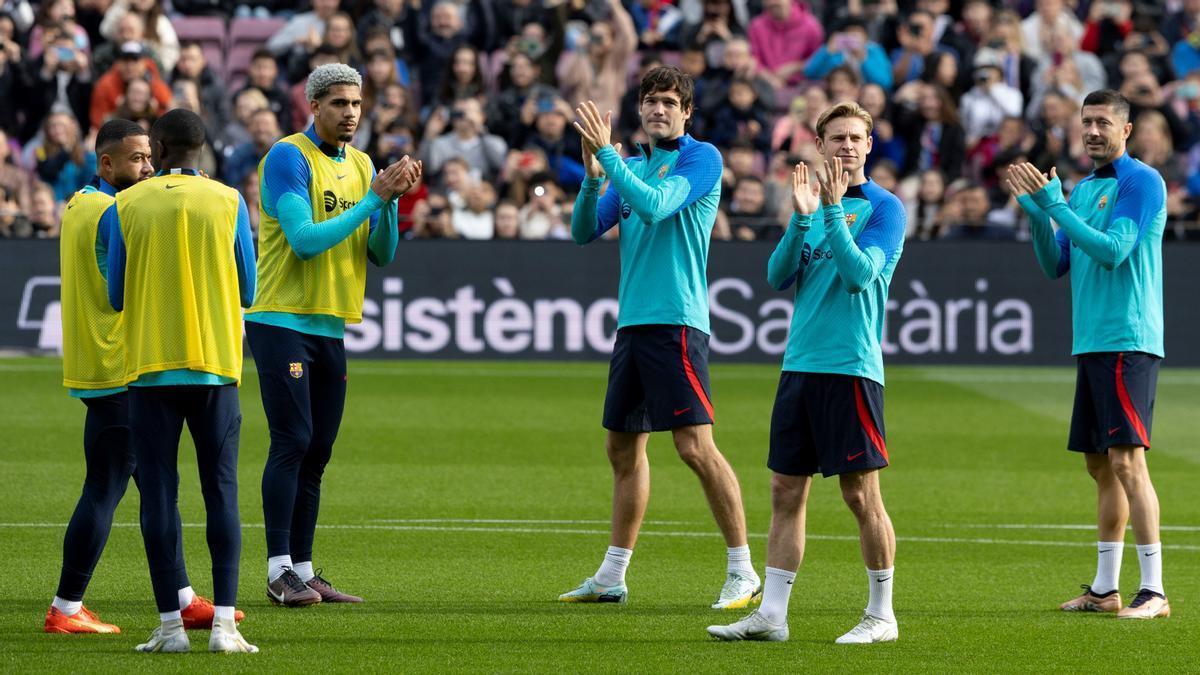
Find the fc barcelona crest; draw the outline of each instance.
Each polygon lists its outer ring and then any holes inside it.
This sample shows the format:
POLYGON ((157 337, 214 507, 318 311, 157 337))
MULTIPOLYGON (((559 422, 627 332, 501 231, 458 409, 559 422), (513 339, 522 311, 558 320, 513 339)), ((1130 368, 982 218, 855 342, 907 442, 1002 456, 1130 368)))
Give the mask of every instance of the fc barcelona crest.
POLYGON ((851 227, 855 224, 857 217, 857 213, 850 213, 845 215, 845 221, 847 227, 851 227))
POLYGON ((658 179, 662 179, 666 176, 669 171, 669 165, 664 165, 659 169, 658 174, 658 179))
POLYGON ((303 377, 303 366, 301 362, 291 362, 289 368, 290 376, 296 379, 299 379, 303 377))
POLYGON ((1106 207, 1108 200, 1108 195, 1102 195, 1099 201, 1097 208, 1099 209, 1103 209, 1106 207))

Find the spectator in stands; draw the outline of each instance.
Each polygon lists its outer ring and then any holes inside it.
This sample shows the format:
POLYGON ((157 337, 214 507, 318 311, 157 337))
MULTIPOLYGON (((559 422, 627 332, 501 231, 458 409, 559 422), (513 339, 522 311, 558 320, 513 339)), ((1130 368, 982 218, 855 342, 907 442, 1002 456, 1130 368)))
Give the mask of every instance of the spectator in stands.
POLYGON ((1036 10, 1024 19, 1021 24, 1025 53, 1039 60, 1057 50, 1055 35, 1060 29, 1069 33, 1071 43, 1079 44, 1083 34, 1083 27, 1079 20, 1066 8, 1064 0, 1036 0, 1036 10))
POLYGON ((482 181, 469 184, 464 192, 460 194, 461 202, 451 199, 453 207, 452 224, 459 237, 471 240, 487 240, 495 237, 495 217, 493 210, 496 200, 496 194, 494 186, 490 182, 482 181))
POLYGON ((13 191, 4 185, 0 184, 0 239, 21 238, 28 238, 32 236, 32 228, 27 215, 28 209, 19 204, 13 191))
POLYGON ((860 105, 870 113, 874 122, 871 134, 872 142, 872 151, 867 157, 865 166, 868 174, 877 162, 885 159, 894 162, 898 167, 904 165, 907 141, 896 134, 885 91, 878 84, 866 84, 860 90, 858 101, 860 105))
POLYGON ((969 56, 973 58, 975 50, 984 46, 991 32, 995 16, 996 9, 993 4, 992 0, 968 0, 962 4, 961 19, 951 30, 955 37, 951 39, 942 38, 947 42, 953 44, 964 60, 969 56))
MULTIPOLYGON (((0 12, 0 100, 13 100, 19 84, 23 63, 23 50, 17 41, 18 35, 16 24, 12 16, 0 12)), ((6 129, 14 132, 18 129, 18 107, 11 106, 0 106, 0 129, 6 129)))
POLYGON ((1158 171, 1167 186, 1167 209, 1168 217, 1173 219, 1186 215, 1191 209, 1187 202, 1186 177, 1182 164, 1176 156, 1167 119, 1162 113, 1156 110, 1147 110, 1134 117, 1134 129, 1129 142, 1129 150, 1130 154, 1158 171))
POLYGON ((8 134, 0 128, 0 187, 5 189, 10 199, 15 202, 22 211, 28 208, 30 196, 30 174, 15 163, 13 155, 13 148, 10 144, 8 134))
POLYGON ((732 197, 736 185, 744 178, 748 176, 755 176, 762 178, 765 172, 761 155, 755 151, 752 145, 745 141, 738 141, 723 152, 725 166, 722 175, 721 205, 727 206, 732 197))
POLYGON ((1020 90, 1027 103, 1031 101, 1033 73, 1039 62, 1024 52, 1024 44, 1020 18, 1016 13, 1008 10, 996 11, 993 25, 984 46, 1000 52, 1005 83, 1020 90))
POLYGON ((559 185, 573 191, 577 191, 584 177, 584 167, 581 161, 582 151, 580 138, 569 122, 574 116, 573 110, 565 100, 556 97, 539 99, 533 103, 536 107, 536 116, 532 133, 527 136, 523 145, 524 149, 536 149, 541 151, 546 159, 550 173, 559 185))
MULTIPOLYGON (((374 30, 383 30, 386 34, 393 52, 400 53, 404 51, 406 47, 402 25, 403 18, 407 7, 405 0, 374 0, 372 8, 362 15, 357 24, 358 35, 364 38, 374 30)), ((368 49, 364 49, 368 54, 372 51, 368 49)))
POLYGON ((505 198, 497 204, 494 210, 494 238, 512 240, 518 238, 520 233, 519 222, 519 210, 516 204, 505 198))
POLYGON ((393 161, 397 161, 405 154, 415 154, 414 130, 419 129, 417 115, 406 89, 396 82, 385 86, 381 95, 373 107, 365 125, 361 126, 357 140, 376 161, 376 167, 381 170, 392 162, 378 163, 383 157, 394 157, 393 161))
POLYGON ((503 139, 487 131, 481 104, 477 98, 467 98, 456 101, 446 114, 443 108, 431 115, 427 125, 421 155, 426 158, 425 162, 431 175, 436 175, 450 157, 462 157, 486 180, 493 180, 504 164, 507 146, 503 139), (448 124, 451 130, 442 134, 448 124))
MULTIPOLYGON (((288 96, 290 115, 285 121, 287 126, 281 124, 281 126, 289 131, 299 131, 307 128, 312 123, 312 116, 305 91, 308 80, 307 73, 304 78, 289 89, 288 96)), ((309 73, 320 66, 337 62, 337 55, 335 50, 327 45, 323 45, 309 56, 309 73)))
POLYGON ((144 19, 138 13, 126 13, 121 17, 116 26, 114 39, 98 44, 92 51, 92 65, 95 72, 106 73, 114 64, 117 57, 117 51, 121 45, 130 42, 142 43, 147 57, 154 61, 160 73, 169 72, 163 65, 152 45, 147 44, 144 19))
POLYGON ((540 67, 534 59, 524 52, 517 52, 509 56, 505 79, 508 84, 501 89, 498 95, 489 99, 486 117, 491 131, 504 139, 509 147, 522 147, 536 120, 538 101, 557 99, 557 90, 540 81, 540 67))
POLYGON ((1133 30, 1133 16, 1134 8, 1131 0, 1097 0, 1090 4, 1080 44, 1080 49, 1100 55, 1102 44, 1106 50, 1122 43, 1133 30))
POLYGON ((173 87, 185 79, 195 84, 201 109, 195 111, 203 118, 210 138, 215 138, 216 134, 225 124, 229 116, 230 103, 227 97, 225 86, 209 66, 202 47, 197 41, 187 41, 181 44, 179 59, 174 70, 171 74, 171 83, 173 87))
POLYGON ((637 44, 637 36, 632 19, 619 0, 606 0, 611 13, 609 19, 593 23, 574 51, 566 55, 564 65, 558 72, 564 99, 573 102, 594 101, 601 112, 614 111, 614 125, 619 125, 620 103, 628 85, 628 65, 637 44))
POLYGON ((946 49, 938 46, 934 40, 934 17, 928 11, 916 10, 909 14, 907 18, 896 26, 896 40, 900 46, 892 51, 891 57, 893 81, 896 86, 918 79, 925 70, 925 62, 937 51, 946 49))
POLYGON ((502 187, 501 192, 505 199, 509 199, 519 206, 523 206, 527 198, 530 183, 535 177, 548 172, 549 168, 545 155, 537 148, 521 150, 513 149, 506 156, 504 168, 501 173, 499 183, 502 187))
MULTIPOLYGON (((614 133, 623 138, 627 138, 641 130, 640 107, 640 93, 638 87, 630 87, 624 94, 619 105, 619 114, 614 125, 614 133)), ((654 50, 645 50, 640 53, 639 68, 632 81, 640 82, 650 70, 663 64, 661 52, 654 50)), ((694 115, 692 119, 691 134, 699 136, 704 135, 703 122, 694 115)), ((694 100, 701 101, 703 88, 706 84, 702 83, 702 79, 697 79, 695 83, 695 89, 694 100)), ((706 109, 697 103, 697 108, 706 109)), ((493 119, 490 114, 488 119, 493 119)))
POLYGON ((747 33, 753 56, 762 70, 761 74, 769 80, 774 87, 781 88, 797 84, 804 76, 803 72, 806 61, 817 51, 824 41, 824 28, 811 11, 807 2, 800 0, 763 0, 763 13, 751 20, 747 33))
POLYGON ((683 11, 684 19, 678 29, 675 45, 682 49, 698 49, 705 52, 707 66, 714 67, 720 64, 720 49, 735 37, 745 38, 746 29, 734 12, 732 0, 702 0, 702 14, 693 20, 687 19, 687 12, 683 11))
POLYGON ((543 173, 534 176, 529 184, 526 204, 519 210, 520 235, 522 239, 565 239, 569 236, 562 211, 563 193, 550 174, 543 173))
POLYGON ((0 13, 11 18, 14 28, 14 35, 26 35, 34 25, 35 15, 33 8, 29 0, 0 0, 0 13))
POLYGON ((149 83, 144 80, 135 79, 130 81, 126 84, 126 91, 119 106, 113 113, 112 117, 131 120, 140 124, 148 131, 153 123, 164 110, 160 110, 156 102, 152 97, 149 83))
POLYGON ((558 7, 564 4, 563 2, 540 2, 536 0, 495 0, 495 26, 494 45, 506 47, 513 43, 514 38, 519 40, 524 27, 530 24, 535 24, 549 27, 558 7))
POLYGON ((706 128, 709 142, 719 147, 725 147, 738 139, 750 141, 757 151, 765 154, 771 150, 772 130, 771 120, 767 111, 758 101, 756 92, 751 82, 744 79, 734 79, 728 87, 728 98, 710 117, 706 128))
MULTIPOLYGON (((725 44, 720 67, 708 68, 702 77, 697 80, 695 97, 700 111, 713 111, 727 100, 729 83, 736 78, 747 80, 753 84, 759 101, 769 110, 774 110, 778 104, 787 102, 778 100, 771 79, 764 76, 751 51, 750 43, 743 37, 734 37, 725 44)), ((636 117, 633 123, 640 124, 636 117)), ((697 121, 694 114, 693 122, 697 121)))
POLYGON ((861 81, 857 72, 848 65, 844 64, 830 71, 825 77, 825 87, 831 102, 836 103, 851 101, 857 101, 861 87, 861 81))
POLYGON ((534 60, 540 67, 540 81, 549 86, 557 87, 557 67, 565 47, 566 25, 568 6, 565 1, 553 0, 545 6, 552 10, 547 15, 549 23, 529 22, 524 24, 518 34, 509 38, 505 48, 506 58, 511 59, 516 52, 524 53, 534 60))
POLYGON ((268 102, 268 108, 279 118, 281 128, 285 122, 290 120, 290 109, 291 103, 288 92, 279 80, 279 68, 276 59, 268 49, 262 48, 255 51, 250 62, 247 72, 247 81, 245 85, 238 93, 252 88, 257 90, 264 95, 268 102))
POLYGON ((1060 175, 1064 173, 1064 168, 1079 165, 1072 157, 1084 156, 1085 151, 1081 134, 1081 126, 1078 121, 1079 108, 1073 99, 1068 98, 1059 92, 1052 90, 1044 96, 1038 109, 1033 111, 1031 127, 1035 135, 1035 143, 1030 153, 1036 166, 1058 166, 1060 175))
POLYGON ((450 107, 455 101, 465 98, 478 98, 481 102, 486 96, 483 75, 480 65, 480 53, 476 48, 468 44, 463 44, 456 48, 446 66, 446 70, 442 75, 440 88, 435 98, 430 105, 450 107))
POLYGON ((425 199, 417 204, 412 212, 413 224, 411 231, 413 238, 424 239, 448 239, 457 238, 457 234, 453 228, 451 210, 446 194, 436 191, 430 191, 425 199))
MULTIPOLYGON (((958 100, 966 88, 960 76, 959 62, 956 56, 947 51, 934 51, 925 61, 925 66, 920 76, 920 80, 946 89, 954 100, 958 100)), ((971 71, 969 62, 965 68, 966 74, 969 78, 971 71)))
POLYGON ((728 222, 735 238, 743 241, 766 240, 778 240, 782 235, 782 228, 766 199, 766 188, 762 179, 756 176, 745 176, 738 181, 727 209, 728 222))
POLYGON ((1189 149, 1194 141, 1186 124, 1180 118, 1168 101, 1156 76, 1149 70, 1125 79, 1119 90, 1130 100, 1130 117, 1135 119, 1143 112, 1152 110, 1161 114, 1169 126, 1169 137, 1175 147, 1182 151, 1189 149))
POLYGON ((894 193, 897 188, 899 181, 899 168, 897 164, 889 159, 881 159, 875 163, 869 174, 870 179, 884 189, 894 193))
POLYGON ((464 7, 451 0, 427 0, 418 4, 419 11, 409 11, 405 18, 405 38, 412 60, 417 66, 423 108, 436 97, 441 88, 442 78, 453 55, 459 46, 469 44, 478 48, 490 47, 494 22, 491 3, 484 0, 470 0, 464 7))
POLYGON ((914 82, 901 88, 896 94, 896 100, 899 105, 896 123, 897 133, 908 141, 905 159, 905 173, 938 167, 951 180, 959 177, 966 152, 965 133, 959 121, 959 114, 954 101, 944 88, 921 82, 914 82))
POLYGON ((995 134, 1004 118, 1019 117, 1023 110, 1023 100, 1020 91, 1002 82, 1001 58, 997 53, 984 49, 977 53, 974 65, 974 85, 961 99, 960 108, 967 146, 972 148, 983 137, 995 134))
POLYGON ((162 66, 162 72, 168 72, 174 68, 179 57, 180 44, 177 35, 163 10, 162 0, 115 0, 108 9, 100 26, 100 32, 107 40, 118 40, 118 22, 127 14, 137 14, 142 18, 144 26, 144 45, 153 50, 162 66))
POLYGON ((842 22, 837 30, 830 35, 828 40, 813 54, 804 69, 805 77, 811 80, 822 79, 835 69, 842 66, 850 68, 861 81, 876 84, 887 90, 891 89, 893 81, 892 66, 887 54, 879 44, 869 40, 865 21, 857 17, 850 17, 842 22))
MULTIPOLYGON (((32 227, 32 238, 58 238, 60 226, 60 212, 58 200, 56 201, 55 189, 45 183, 39 182, 33 186, 29 216, 29 222, 32 227)), ((93 172, 94 170, 94 156, 93 158, 93 172)))
POLYGON ((85 146, 79 125, 70 113, 56 111, 47 117, 44 124, 42 142, 34 153, 37 176, 52 188, 52 198, 57 201, 64 201, 76 191, 82 188, 94 174, 96 169, 96 155, 85 146))
POLYGON ((251 116, 249 127, 250 140, 235 147, 232 152, 224 161, 221 175, 222 181, 228 185, 240 185, 246 174, 257 171, 259 163, 273 144, 282 137, 277 117, 270 110, 264 108, 257 111, 251 116))
POLYGON ((130 43, 121 44, 115 65, 98 80, 92 93, 90 116, 91 127, 99 128, 119 105, 129 81, 141 79, 149 83, 152 95, 161 110, 166 110, 171 100, 171 89, 161 78, 153 61, 146 57, 141 43, 130 43))
POLYGON ((22 137, 27 138, 35 133, 51 110, 68 110, 80 121, 86 121, 93 94, 93 74, 89 66, 87 54, 77 47, 77 42, 68 30, 49 30, 44 33, 47 49, 29 65, 31 86, 27 87, 23 105, 11 107, 24 108, 26 115, 22 137))
POLYGON ((789 106, 787 114, 779 116, 774 123, 771 140, 771 150, 790 154, 797 152, 800 148, 814 143, 816 136, 815 131, 809 127, 807 119, 807 100, 802 96, 796 96, 789 106))
POLYGON ((75 50, 82 52, 90 61, 91 51, 91 41, 86 31, 74 20, 75 12, 73 0, 42 0, 38 8, 34 25, 28 37, 27 53, 28 59, 36 59, 41 56, 48 41, 44 38, 47 31, 64 31, 71 39, 75 50))
POLYGON ((1078 49, 1076 39, 1068 27, 1061 27, 1052 35, 1048 50, 1041 59, 1032 79, 1033 94, 1029 105, 1036 106, 1046 91, 1053 89, 1060 91, 1074 100, 1081 101, 1088 92, 1104 88, 1107 82, 1107 74, 1097 55, 1078 49))
POLYGON ((339 8, 340 0, 312 0, 310 11, 294 14, 283 27, 268 40, 265 47, 273 56, 283 59, 288 58, 293 51, 307 52, 318 47, 322 43, 326 28, 326 23, 339 8))
POLYGON ((231 155, 235 148, 251 140, 249 129, 252 117, 258 110, 269 109, 268 101, 261 91, 255 88, 246 88, 237 94, 234 100, 233 114, 229 123, 223 128, 213 144, 217 152, 223 157, 231 155))
POLYGON ((310 71, 307 66, 313 53, 324 44, 336 51, 336 62, 346 64, 360 71, 363 69, 363 57, 358 45, 357 33, 352 20, 348 14, 338 11, 327 19, 319 42, 315 44, 308 41, 289 52, 286 64, 286 77, 288 82, 296 82, 307 77, 310 71))
POLYGON ((1016 229, 1003 221, 1003 216, 994 212, 986 189, 981 184, 970 182, 957 191, 954 198, 958 205, 958 218, 950 224, 943 237, 944 240, 1016 240, 1016 229))
POLYGON ((646 49, 659 49, 677 45, 675 38, 683 17, 681 12, 668 0, 636 0, 628 5, 629 11, 639 38, 639 47, 646 49))
MULTIPOLYGON (((915 178, 916 188, 914 198, 901 200, 906 205, 907 217, 907 229, 906 238, 925 241, 940 238, 944 233, 944 224, 941 220, 941 212, 947 187, 944 175, 937 169, 929 169, 922 172, 915 178)), ((914 181, 909 178, 906 182, 914 181)))

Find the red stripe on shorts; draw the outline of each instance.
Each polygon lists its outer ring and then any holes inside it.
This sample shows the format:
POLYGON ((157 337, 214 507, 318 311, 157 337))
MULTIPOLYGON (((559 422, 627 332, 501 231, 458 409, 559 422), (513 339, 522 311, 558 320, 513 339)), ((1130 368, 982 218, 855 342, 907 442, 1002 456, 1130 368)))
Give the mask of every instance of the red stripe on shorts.
POLYGON ((682 362, 685 373, 693 389, 711 420, 715 421, 713 407, 696 374, 692 364, 688 353, 686 331, 686 326, 681 327, 682 362))
POLYGON ((1131 400, 1123 379, 1123 353, 1118 353, 1115 373, 1117 394, 1125 416, 1135 431, 1143 447, 1150 447, 1146 431, 1138 413, 1131 400))
POLYGON ((861 381, 854 379, 855 397, 858 417, 861 425, 873 444, 882 455, 885 461, 890 461, 883 438, 876 427, 866 404, 865 398, 862 389, 861 381))

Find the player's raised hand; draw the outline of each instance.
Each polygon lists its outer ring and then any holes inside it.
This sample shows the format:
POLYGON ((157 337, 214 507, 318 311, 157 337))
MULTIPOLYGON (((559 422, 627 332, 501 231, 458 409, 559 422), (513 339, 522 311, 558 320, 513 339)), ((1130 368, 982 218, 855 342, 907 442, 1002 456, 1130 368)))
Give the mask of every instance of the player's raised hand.
MULTIPOLYGON (((589 148, 586 142, 583 144, 582 157, 587 177, 592 178, 601 178, 604 174, 603 169, 595 156, 596 149, 589 148)), ((620 142, 614 145, 615 151, 620 154, 622 145, 620 142)))
POLYGON ((575 111, 579 118, 573 125, 580 135, 585 148, 590 147, 593 155, 603 147, 611 143, 611 129, 612 111, 608 112, 602 116, 595 103, 589 100, 576 107, 575 111))
POLYGON ((815 176, 810 176, 809 168, 805 162, 796 164, 792 176, 792 192, 793 206, 796 213, 802 215, 812 215, 820 206, 820 186, 815 176))
POLYGON ((377 174, 371 185, 371 190, 385 202, 390 200, 398 190, 399 182, 403 175, 408 169, 411 163, 410 157, 406 155, 399 160, 393 163, 377 174))
POLYGON ((1017 174, 1015 165, 1010 165, 1004 171, 1001 183, 1008 193, 1014 197, 1019 197, 1030 193, 1025 187, 1017 174))
POLYGON ((832 164, 826 160, 824 175, 818 175, 822 203, 826 205, 838 204, 849 188, 849 173, 843 170, 841 159, 835 156, 832 164))
POLYGON ((417 160, 409 164, 407 168, 401 175, 397 186, 397 190, 394 196, 400 196, 413 188, 420 180, 423 174, 423 161, 417 160))

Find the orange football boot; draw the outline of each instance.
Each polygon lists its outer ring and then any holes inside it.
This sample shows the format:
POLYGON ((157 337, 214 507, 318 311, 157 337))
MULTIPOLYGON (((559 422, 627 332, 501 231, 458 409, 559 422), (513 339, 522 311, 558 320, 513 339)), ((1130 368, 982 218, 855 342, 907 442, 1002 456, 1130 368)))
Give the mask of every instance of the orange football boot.
MULTIPOLYGON (((181 611, 181 615, 185 630, 211 630, 215 612, 214 603, 196 593, 190 605, 181 611)), ((235 622, 241 622, 244 618, 244 612, 235 609, 235 622)))
POLYGON ((118 626, 104 623, 93 613, 85 607, 81 607, 79 612, 70 616, 65 615, 52 605, 47 612, 44 624, 44 632, 62 634, 90 633, 107 634, 117 634, 121 632, 118 626))

